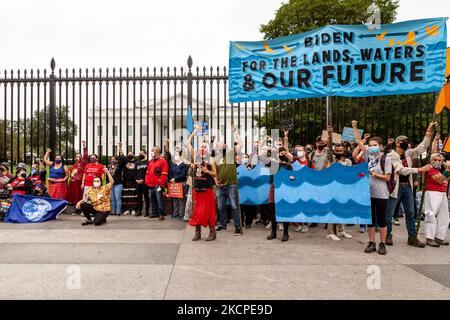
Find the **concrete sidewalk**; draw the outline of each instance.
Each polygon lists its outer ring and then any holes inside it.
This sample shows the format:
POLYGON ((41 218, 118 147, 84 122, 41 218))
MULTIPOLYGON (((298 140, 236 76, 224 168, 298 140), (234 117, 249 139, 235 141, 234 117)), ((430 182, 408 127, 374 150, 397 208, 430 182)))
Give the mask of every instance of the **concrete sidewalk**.
MULTIPOLYGON (((192 242, 193 228, 182 221, 167 220, 162 222, 158 220, 132 216, 110 217, 105 226, 81 226, 82 218, 78 216, 62 215, 59 220, 40 224, 0 224, 0 299, 241 299, 450 299, 450 247, 420 249, 406 245, 406 229, 403 220, 401 226, 394 226, 394 246, 387 248, 388 254, 382 257, 376 253, 368 254, 363 253, 367 240, 367 234, 360 234, 358 226, 347 227, 347 231, 355 237, 351 240, 342 240, 336 243, 325 238, 326 231, 322 227, 310 229, 310 233, 300 234, 291 230, 289 242, 281 243, 280 238, 270 241, 265 239, 269 232, 259 225, 255 225, 242 236, 235 236, 232 231, 218 233, 217 240, 209 243, 204 241, 192 242)), ((209 232, 203 229, 203 239, 209 232)))

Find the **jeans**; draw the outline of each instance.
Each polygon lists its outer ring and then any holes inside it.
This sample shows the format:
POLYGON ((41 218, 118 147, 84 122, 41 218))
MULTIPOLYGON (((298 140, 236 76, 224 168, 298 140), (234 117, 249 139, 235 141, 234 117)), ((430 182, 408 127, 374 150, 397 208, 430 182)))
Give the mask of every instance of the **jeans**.
POLYGON ((156 187, 149 187, 150 208, 150 215, 153 216, 160 215, 158 216, 162 217, 166 214, 164 212, 163 197, 163 191, 162 187, 158 186, 156 187))
POLYGON ((182 219, 183 218, 185 213, 186 199, 189 187, 190 186, 184 185, 183 188, 183 192, 184 198, 181 199, 175 198, 172 199, 173 206, 173 210, 172 217, 174 218, 178 218, 182 219))
POLYGON ((404 208, 406 219, 406 225, 409 237, 415 237, 416 233, 414 214, 414 201, 413 192, 410 186, 406 184, 407 185, 400 184, 399 186, 397 198, 390 197, 388 201, 387 208, 387 231, 388 235, 392 235, 392 220, 395 208, 398 202, 402 203, 404 208))
POLYGON ((218 205, 219 217, 219 226, 225 229, 227 228, 227 223, 228 219, 227 217, 226 200, 228 199, 231 207, 233 220, 234 224, 236 228, 240 228, 241 225, 240 220, 237 185, 235 184, 232 184, 216 188, 216 196, 218 205))
POLYGON ((114 185, 111 191, 111 214, 121 214, 122 204, 122 195, 123 185, 121 184, 117 184, 119 185, 114 185))

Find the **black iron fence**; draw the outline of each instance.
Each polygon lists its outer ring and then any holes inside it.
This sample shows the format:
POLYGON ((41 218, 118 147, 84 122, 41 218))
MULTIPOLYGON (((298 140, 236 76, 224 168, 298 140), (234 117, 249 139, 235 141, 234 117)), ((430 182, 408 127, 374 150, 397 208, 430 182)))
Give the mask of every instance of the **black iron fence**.
MULTIPOLYGON (((42 157, 48 146, 70 163, 81 148, 82 139, 87 142, 89 152, 100 156, 116 154, 118 143, 122 142, 127 151, 147 150, 154 145, 162 145, 164 139, 169 138, 175 144, 180 143, 185 136, 187 106, 192 105, 194 121, 208 122, 210 130, 220 139, 227 140, 230 125, 235 125, 241 133, 246 151, 250 151, 253 143, 272 128, 280 129, 289 119, 291 123, 290 140, 292 144, 312 143, 326 126, 326 99, 302 99, 268 102, 262 101, 234 104, 227 103, 227 71, 225 67, 193 67, 193 61, 189 56, 187 68, 124 68, 55 70, 55 62, 52 58, 50 71, 44 70, 5 71, 0 79, 0 160, 31 163, 36 156, 42 157)), ((336 132, 340 132, 355 119, 359 120, 361 129, 386 139, 401 134, 407 135, 417 142, 422 138, 433 113, 436 93, 418 95, 359 98, 345 98, 335 97, 331 99, 332 122, 336 132)), ((450 131, 450 113, 447 109, 439 117, 439 131, 445 135, 450 131)))

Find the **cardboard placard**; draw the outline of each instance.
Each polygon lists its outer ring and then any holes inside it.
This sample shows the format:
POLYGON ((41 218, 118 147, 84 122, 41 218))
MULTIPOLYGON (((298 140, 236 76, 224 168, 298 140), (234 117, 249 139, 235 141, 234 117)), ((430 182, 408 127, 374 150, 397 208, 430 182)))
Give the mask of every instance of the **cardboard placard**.
MULTIPOLYGON (((353 128, 348 127, 344 127, 342 135, 342 141, 351 142, 356 142, 356 138, 355 137, 353 128)), ((359 134, 361 138, 362 140, 363 138, 363 133, 364 131, 362 129, 358 129, 359 134)))
MULTIPOLYGON (((336 143, 340 143, 342 142, 342 138, 341 134, 335 133, 333 131, 332 142, 336 144, 336 143)), ((322 140, 324 140, 326 142, 328 139, 328 132, 325 130, 323 130, 322 133, 322 140)))
POLYGON ((168 197, 171 198, 175 198, 180 199, 184 198, 183 189, 183 187, 182 183, 173 183, 169 182, 168 185, 168 197))

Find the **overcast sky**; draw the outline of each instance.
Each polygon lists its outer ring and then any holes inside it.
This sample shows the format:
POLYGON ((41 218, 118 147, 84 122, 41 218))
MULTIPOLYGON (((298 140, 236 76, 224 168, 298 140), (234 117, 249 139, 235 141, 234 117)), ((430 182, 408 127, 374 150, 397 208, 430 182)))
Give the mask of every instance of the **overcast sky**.
MULTIPOLYGON (((194 65, 205 66, 228 66, 229 40, 261 40, 262 36, 259 31, 260 25, 269 22, 283 1, 279 0, 131 0, 124 1, 110 0, 79 0, 75 1, 57 0, 27 0, 21 1, 1 0, 0 9, 0 42, 1 54, 0 70, 8 69, 39 68, 48 67, 51 57, 55 57, 57 68, 127 67, 184 66, 189 54, 194 58, 194 65)), ((401 0, 397 20, 400 21, 450 15, 450 1, 434 0, 401 0)))

